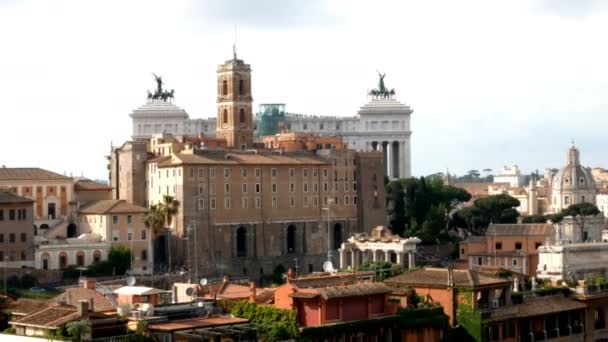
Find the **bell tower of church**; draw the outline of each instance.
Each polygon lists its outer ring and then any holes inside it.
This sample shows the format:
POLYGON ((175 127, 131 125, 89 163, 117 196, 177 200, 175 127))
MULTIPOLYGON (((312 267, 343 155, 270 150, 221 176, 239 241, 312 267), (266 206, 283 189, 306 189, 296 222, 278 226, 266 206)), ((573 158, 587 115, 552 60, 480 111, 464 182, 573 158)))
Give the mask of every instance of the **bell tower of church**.
POLYGON ((249 64, 245 64, 242 60, 238 59, 234 50, 232 59, 227 61, 223 64, 219 65, 217 72, 217 85, 218 89, 217 106, 217 120, 216 137, 226 139, 228 148, 239 149, 247 149, 253 147, 253 127, 251 81, 251 69, 249 64))

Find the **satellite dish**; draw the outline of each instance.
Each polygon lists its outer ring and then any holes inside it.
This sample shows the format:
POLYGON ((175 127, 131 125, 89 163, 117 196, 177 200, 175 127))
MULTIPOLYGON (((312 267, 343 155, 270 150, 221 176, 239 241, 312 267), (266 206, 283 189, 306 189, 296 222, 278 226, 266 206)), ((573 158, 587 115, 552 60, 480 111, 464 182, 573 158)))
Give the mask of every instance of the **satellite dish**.
POLYGON ((204 303, 202 301, 198 301, 200 302, 197 302, 197 306, 199 307, 203 307, 204 305, 204 303))
POLYGON ((331 261, 325 261, 323 264, 323 270, 326 272, 330 273, 335 272, 335 270, 331 261))
POLYGON ((206 278, 201 278, 199 283, 200 283, 201 286, 203 286, 207 285, 208 281, 206 278))
POLYGON ((186 295, 188 296, 192 296, 194 292, 193 288, 190 287, 186 289, 186 295))
POLYGON ((129 276, 128 278, 127 276, 126 282, 128 286, 132 286, 135 285, 136 281, 135 277, 131 276, 129 276))

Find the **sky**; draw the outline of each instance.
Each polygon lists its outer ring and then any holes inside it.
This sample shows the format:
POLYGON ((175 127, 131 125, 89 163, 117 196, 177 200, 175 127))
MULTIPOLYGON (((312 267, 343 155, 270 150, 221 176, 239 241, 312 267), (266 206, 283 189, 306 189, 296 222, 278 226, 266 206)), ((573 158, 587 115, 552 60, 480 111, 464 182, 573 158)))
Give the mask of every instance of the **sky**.
POLYGON ((367 100, 366 92, 377 85, 377 70, 386 73, 385 84, 396 91, 398 100, 412 107, 412 173, 417 176, 443 171, 462 174, 471 169, 501 169, 503 165, 517 164, 525 171, 563 166, 571 140, 580 148, 583 165, 608 168, 604 133, 608 124, 608 46, 605 35, 608 30, 608 2, 587 0, 449 0, 391 1, 325 0, 90 1, 30 1, 0 0, 0 144, 0 164, 9 167, 40 167, 68 175, 107 179, 106 159, 112 144, 119 145, 131 137, 130 112, 145 103, 146 90, 156 87, 151 72, 162 75, 167 88, 175 89, 176 104, 186 110, 193 119, 215 115, 216 67, 231 56, 235 40, 239 58, 252 65, 254 103, 286 103, 289 112, 323 115, 353 116, 367 100))

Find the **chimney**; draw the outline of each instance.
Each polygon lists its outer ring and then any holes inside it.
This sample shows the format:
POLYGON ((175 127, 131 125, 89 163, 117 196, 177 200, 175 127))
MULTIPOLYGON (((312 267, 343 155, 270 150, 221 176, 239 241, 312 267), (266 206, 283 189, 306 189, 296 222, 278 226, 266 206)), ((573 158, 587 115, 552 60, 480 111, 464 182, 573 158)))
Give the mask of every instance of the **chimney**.
POLYGON ((82 299, 78 301, 78 305, 77 307, 79 316, 83 319, 88 319, 89 307, 89 301, 85 299, 82 299))
POLYGON ((256 283, 254 282, 250 282, 249 286, 250 290, 250 295, 249 299, 251 303, 256 303, 257 296, 257 292, 256 283))
POLYGON ((291 280, 293 280, 293 269, 291 268, 289 268, 287 272, 286 282, 289 283, 291 283, 291 280))
POLYGON ((93 291, 96 287, 96 280, 93 278, 87 278, 82 281, 82 287, 88 289, 93 289, 93 291))

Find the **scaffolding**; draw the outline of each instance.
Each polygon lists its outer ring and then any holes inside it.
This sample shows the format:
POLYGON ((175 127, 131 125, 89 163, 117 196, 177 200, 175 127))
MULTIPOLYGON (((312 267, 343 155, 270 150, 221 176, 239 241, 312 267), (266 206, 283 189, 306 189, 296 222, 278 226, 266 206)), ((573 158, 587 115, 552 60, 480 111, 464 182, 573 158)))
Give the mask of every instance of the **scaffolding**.
POLYGON ((258 112, 256 116, 258 120, 257 132, 259 137, 265 136, 274 135, 280 132, 284 128, 286 112, 285 111, 285 104, 280 104, 260 104, 258 108, 258 112))

